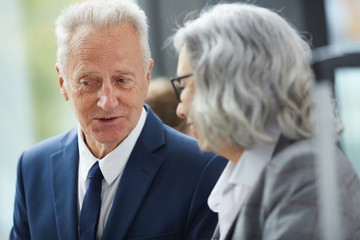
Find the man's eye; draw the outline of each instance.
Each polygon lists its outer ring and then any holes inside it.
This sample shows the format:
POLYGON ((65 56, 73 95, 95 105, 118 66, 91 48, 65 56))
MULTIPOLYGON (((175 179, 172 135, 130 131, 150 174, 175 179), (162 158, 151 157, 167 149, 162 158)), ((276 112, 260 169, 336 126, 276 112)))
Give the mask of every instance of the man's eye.
POLYGON ((132 87, 134 83, 134 82, 131 78, 125 77, 118 77, 120 78, 116 78, 115 82, 119 88, 123 89, 127 89, 132 88, 132 87))
POLYGON ((120 78, 116 81, 119 83, 126 83, 127 81, 128 80, 124 78, 120 78))
POLYGON ((83 80, 81 80, 80 83, 85 86, 91 85, 91 81, 83 80))
POLYGON ((99 86, 99 82, 100 84, 99 80, 95 79, 87 78, 83 78, 79 80, 80 87, 84 90, 88 91, 90 90, 94 90, 98 88, 99 86))

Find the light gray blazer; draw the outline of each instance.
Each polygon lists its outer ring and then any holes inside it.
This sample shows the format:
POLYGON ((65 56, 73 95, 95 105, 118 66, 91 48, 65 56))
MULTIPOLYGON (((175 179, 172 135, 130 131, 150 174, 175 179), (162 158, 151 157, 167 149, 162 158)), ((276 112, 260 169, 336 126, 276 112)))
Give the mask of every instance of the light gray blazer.
MULTIPOLYGON (((316 173, 313 149, 313 142, 310 140, 305 140, 293 143, 283 137, 281 137, 274 151, 273 157, 267 165, 261 175, 238 214, 236 219, 226 236, 226 240, 255 240, 259 239, 276 240, 301 240, 320 239, 319 206, 318 202, 316 184, 316 173)), ((351 164, 341 150, 337 149, 336 161, 339 179, 339 195, 342 206, 340 215, 343 229, 343 235, 341 240, 350 239, 360 239, 360 181, 351 164)), ((219 228, 217 227, 212 238, 214 240, 219 239, 219 228)))

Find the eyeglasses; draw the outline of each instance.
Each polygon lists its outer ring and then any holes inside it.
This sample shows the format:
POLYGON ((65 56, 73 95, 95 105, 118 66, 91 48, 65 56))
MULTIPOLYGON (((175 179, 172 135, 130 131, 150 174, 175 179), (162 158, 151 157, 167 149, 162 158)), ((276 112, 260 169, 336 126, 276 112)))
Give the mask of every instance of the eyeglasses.
POLYGON ((170 79, 171 83, 176 94, 177 98, 180 103, 181 99, 180 101, 180 95, 182 91, 184 88, 184 84, 182 80, 182 79, 187 78, 193 76, 193 73, 185 75, 178 77, 177 77, 170 79))

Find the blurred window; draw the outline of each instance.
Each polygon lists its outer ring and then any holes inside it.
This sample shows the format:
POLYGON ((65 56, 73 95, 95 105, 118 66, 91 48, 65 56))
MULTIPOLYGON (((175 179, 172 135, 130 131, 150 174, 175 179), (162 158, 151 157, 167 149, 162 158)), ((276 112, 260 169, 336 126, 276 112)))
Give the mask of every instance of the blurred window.
POLYGON ((326 13, 328 26, 329 40, 330 44, 336 44, 359 43, 360 41, 360 0, 325 0, 326 13))
POLYGON ((342 148, 353 163, 358 173, 360 174, 360 162, 359 158, 360 154, 360 68, 339 68, 335 70, 335 94, 336 98, 337 106, 341 120, 345 127, 343 136, 340 143, 342 148))
MULTIPOLYGON (((354 166, 360 175, 360 109, 360 68, 338 68, 334 70, 334 90, 338 109, 340 117, 344 125, 345 129, 341 142, 341 146, 354 165, 354 166)), ((325 0, 326 13, 328 26, 329 40, 330 45, 333 45, 338 51, 347 52, 360 52, 360 0, 325 0)), ((360 66, 360 59, 358 65, 360 66)))

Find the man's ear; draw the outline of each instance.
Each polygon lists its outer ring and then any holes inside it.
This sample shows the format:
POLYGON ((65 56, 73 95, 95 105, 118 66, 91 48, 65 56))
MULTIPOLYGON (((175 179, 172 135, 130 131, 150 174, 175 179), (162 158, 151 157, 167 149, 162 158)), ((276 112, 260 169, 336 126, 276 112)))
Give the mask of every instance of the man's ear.
POLYGON ((149 66, 148 70, 146 74, 146 82, 147 86, 145 98, 147 95, 149 86, 151 79, 151 71, 153 67, 154 63, 153 59, 150 59, 149 66))
POLYGON ((65 81, 62 75, 62 74, 59 69, 58 64, 56 64, 56 70, 58 75, 58 79, 60 88, 60 91, 66 101, 70 100, 69 99, 68 96, 66 92, 64 81, 65 81))
POLYGON ((154 63, 153 59, 150 59, 149 66, 146 76, 146 79, 148 83, 150 83, 151 77, 151 71, 153 67, 154 63))

